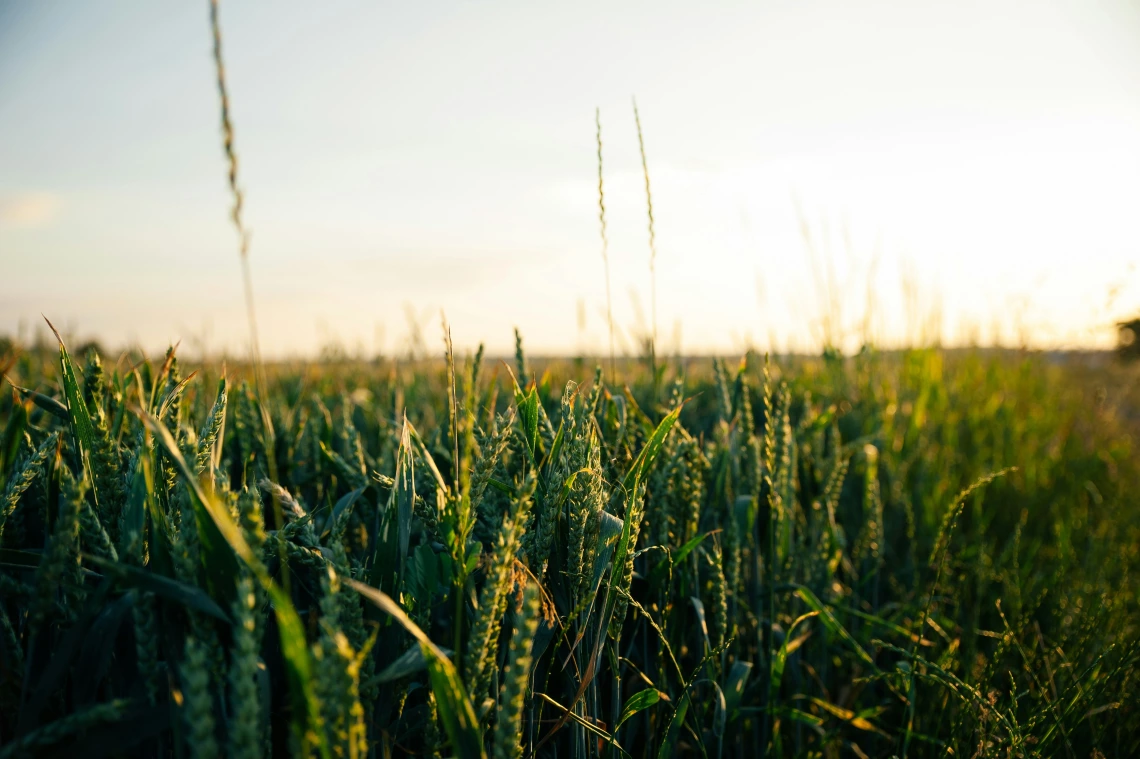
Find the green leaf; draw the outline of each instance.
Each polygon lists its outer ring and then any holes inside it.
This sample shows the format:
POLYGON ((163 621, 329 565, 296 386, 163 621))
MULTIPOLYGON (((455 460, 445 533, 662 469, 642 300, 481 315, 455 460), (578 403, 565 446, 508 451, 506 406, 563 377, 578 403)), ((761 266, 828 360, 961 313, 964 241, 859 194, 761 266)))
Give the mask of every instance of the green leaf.
POLYGON ((741 703, 745 687, 754 665, 750 662, 738 660, 733 663, 725 684, 725 691, 726 707, 730 720, 741 703))
POLYGON ((608 512, 601 511, 599 522, 598 545, 596 551, 591 586, 591 593, 597 592, 606 569, 609 565, 615 546, 623 531, 624 522, 608 512))
POLYGON ((551 450, 546 457, 543 464, 552 469, 556 464, 564 442, 565 432, 565 423, 563 420, 560 424, 551 446, 551 450))
POLYGON ((879 671, 872 658, 838 621, 827 607, 807 588, 800 587, 795 590, 797 596, 802 600, 814 611, 819 612, 820 619, 828 630, 833 634, 837 636, 851 648, 858 658, 877 672, 879 671))
MULTIPOLYGON (((780 685, 787 658, 793 649, 789 646, 794 644, 797 649, 799 644, 793 641, 792 634, 797 626, 802 622, 819 615, 819 611, 813 610, 796 618, 785 635, 782 645, 773 660, 771 671, 771 685, 774 690, 778 690, 780 685)), ((797 639, 801 644, 803 639, 797 639)))
POLYGON ((396 470, 385 508, 376 511, 373 529, 369 579, 372 584, 386 592, 398 592, 408 567, 407 563, 413 507, 415 500, 413 443, 419 444, 422 454, 430 469, 434 473, 440 488, 444 488, 442 478, 405 415, 396 456, 396 470))
MULTIPOLYGON (((207 586, 212 596, 221 600, 223 606, 230 607, 235 594, 234 580, 238 567, 232 548, 233 542, 223 535, 217 518, 212 512, 221 509, 211 509, 212 500, 205 491, 197 475, 188 465, 172 435, 162 422, 148 414, 142 413, 140 418, 155 437, 167 456, 183 476, 190 492, 190 499, 195 515, 195 521, 201 547, 201 559, 206 572, 207 586)), ((239 528, 234 525, 237 536, 244 541, 239 528)), ((232 523, 228 511, 224 517, 232 523)))
MULTIPOLYGON (((327 759, 331 756, 324 731, 318 729, 320 722, 320 705, 314 689, 314 677, 310 651, 302 623, 289 597, 262 569, 260 573, 255 572, 266 589, 274 606, 278 624, 280 642, 294 704, 294 714, 303 716, 310 730, 316 732, 321 755, 327 759)), ((298 717, 294 716, 293 731, 300 740, 305 731, 298 722, 298 717)), ((241 537, 239 529, 237 535, 241 537)))
POLYGON ((160 404, 157 418, 161 420, 165 417, 173 403, 182 395, 189 383, 196 375, 198 371, 194 371, 178 383, 175 387, 170 390, 160 404))
MULTIPOLYGON (((430 608, 441 584, 441 563, 450 560, 446 553, 436 554, 429 545, 420 544, 410 554, 410 559, 403 579, 405 592, 409 594, 419 609, 421 605, 430 608)), ((451 579, 449 575, 443 582, 445 587, 450 585, 451 579)), ((445 569, 450 570, 450 565, 445 569)))
POLYGON ((532 464, 537 465, 538 443, 538 423, 539 419, 538 406, 538 395, 536 389, 532 388, 525 396, 519 406, 519 416, 528 455, 532 464))
POLYGON ((13 388, 32 400, 37 406, 66 423, 70 423, 70 416, 67 407, 53 398, 33 390, 11 383, 13 388))
POLYGON ((482 544, 476 541, 472 541, 467 544, 466 549, 467 553, 463 569, 466 576, 470 576, 474 572, 478 565, 482 552, 482 544))
POLYGON ((630 718, 639 712, 649 708, 659 702, 661 698, 660 692, 652 688, 648 688, 632 695, 627 699, 623 708, 617 724, 615 728, 615 732, 630 718))
MULTIPOLYGON (((127 492, 122 517, 123 532, 120 538, 120 554, 133 536, 141 544, 145 529, 148 506, 147 501, 151 491, 148 487, 144 462, 149 458, 151 451, 147 446, 139 446, 132 467, 133 471, 127 492)), ((160 533, 164 526, 156 523, 154 531, 159 534, 151 535, 150 553, 154 555, 158 543, 167 536, 160 533)))
POLYGON ((708 625, 704 606, 699 597, 693 596, 690 600, 699 624, 699 629, 704 643, 704 647, 706 651, 711 647, 708 631, 708 625))
POLYGON ((61 337, 49 320, 48 322, 59 343, 61 370, 61 377, 67 403, 68 416, 79 448, 80 461, 92 485, 95 502, 98 503, 98 493, 90 461, 90 456, 96 445, 95 429, 78 383, 71 360, 61 337))
POLYGON ((217 392, 212 412, 220 416, 217 432, 210 453, 211 459, 210 463, 213 470, 221 467, 223 446, 225 438, 226 422, 226 410, 228 406, 227 381, 224 373, 219 379, 217 392))
MULTIPOLYGON (((373 683, 384 684, 410 676, 424 670, 428 664, 424 655, 422 647, 417 643, 399 657, 373 678, 373 683)), ((445 649, 440 649, 446 653, 450 653, 445 649)))
POLYGON ((637 483, 647 475, 653 464, 671 429, 679 417, 682 407, 680 405, 664 417, 645 444, 623 480, 622 484, 626 491, 631 494, 637 483))
POLYGON ((235 554, 249 567, 270 597, 277 618, 279 637, 293 704, 293 733, 298 742, 304 743, 308 732, 316 733, 320 754, 327 759, 330 755, 326 736, 320 728, 320 707, 314 688, 313 666, 304 627, 288 595, 273 581, 265 567, 246 542, 240 527, 234 522, 227 509, 206 492, 199 481, 194 478, 168 430, 150 415, 143 413, 141 418, 163 446, 187 481, 205 554, 207 537, 214 541, 210 549, 213 564, 208 566, 207 576, 218 571, 218 564, 228 563, 234 566, 229 576, 229 597, 235 593, 233 579, 236 575, 235 554), (228 544, 233 553, 225 553, 217 543, 218 537, 228 544))
POLYGON ((96 566, 125 585, 149 592, 228 623, 231 619, 216 602, 200 588, 132 565, 125 564, 92 554, 83 554, 83 561, 96 566))
POLYGON ((512 380, 521 433, 523 438, 525 451, 532 466, 538 466, 538 428, 540 409, 537 387, 531 387, 528 393, 523 390, 510 367, 507 367, 507 371, 512 380))
MULTIPOLYGON (((648 470, 680 413, 681 407, 679 406, 663 419, 635 460, 623 482, 627 499, 621 534, 614 552, 610 574, 611 580, 607 590, 601 618, 602 630, 608 629, 610 622, 618 601, 617 584, 616 580, 624 571, 632 538, 633 526, 632 522, 636 511, 634 507, 637 497, 637 490, 644 474, 648 470)), ((596 658, 605 639, 606 634, 599 634, 595 646, 594 658, 596 658)))
POLYGON ((488 477, 488 484, 500 492, 512 498, 516 496, 516 491, 514 487, 493 477, 488 477))
POLYGON ((167 516, 155 495, 154 476, 154 461, 150 446, 146 445, 139 453, 140 457, 128 503, 128 513, 139 504, 143 505, 150 518, 151 529, 150 536, 149 565, 162 575, 170 576, 174 574, 172 555, 172 529, 167 516))
POLYGON ((759 511, 759 499, 754 495, 738 495, 733 508, 733 512, 738 524, 743 525, 744 529, 747 534, 752 534, 759 511))
POLYGON ((436 697, 437 708, 453 749, 461 759, 475 759, 484 757, 482 738, 475 712, 456 669, 448 657, 404 611, 391 597, 381 591, 346 577, 344 582, 389 615, 418 642, 426 662, 432 689, 436 697))
POLYGON ((358 486, 367 481, 367 478, 363 472, 351 465, 338 453, 328 447, 324 441, 319 441, 319 445, 321 452, 328 461, 333 464, 335 471, 343 477, 349 484, 358 486))
POLYGON ((333 508, 323 527, 321 534, 322 541, 325 537, 330 535, 332 528, 340 517, 353 506, 366 489, 366 487, 360 487, 351 491, 339 499, 333 508))
MULTIPOLYGON (((618 580, 624 571, 632 539, 632 524, 635 511, 633 504, 636 497, 636 491, 632 490, 628 492, 628 500, 622 525, 622 529, 616 545, 610 567, 610 579, 603 608, 603 626, 608 627, 610 618, 616 607, 618 596, 616 591, 618 580)), ((599 635, 597 645, 599 649, 606 635, 599 635)), ((636 489, 637 482, 633 484, 636 489)))
POLYGON ((715 690, 715 705, 713 721, 713 733, 719 740, 723 738, 725 728, 727 720, 727 702, 723 691, 717 683, 713 680, 712 686, 715 690))
POLYGON ((439 488, 445 493, 450 492, 447 484, 418 432, 405 415, 404 422, 411 442, 415 444, 424 462, 428 467, 434 478, 439 488))
POLYGON ((696 536, 688 541, 681 547, 673 558, 674 564, 679 564, 684 561, 687 557, 701 542, 715 531, 710 531, 703 534, 696 536))
POLYGON ((412 515, 415 498, 414 471, 414 461, 411 454, 410 427, 405 414, 397 456, 395 479, 395 491, 396 496, 399 558, 398 572, 402 573, 408 556, 412 515))

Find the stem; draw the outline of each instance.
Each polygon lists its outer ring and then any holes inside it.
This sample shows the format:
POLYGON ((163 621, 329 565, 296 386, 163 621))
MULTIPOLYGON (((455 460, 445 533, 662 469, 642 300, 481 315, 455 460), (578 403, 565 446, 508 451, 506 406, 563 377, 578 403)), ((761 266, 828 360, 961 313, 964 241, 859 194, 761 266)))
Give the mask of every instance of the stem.
POLYGON ((653 396, 656 401, 657 389, 657 378, 656 365, 657 325, 656 271, 655 262, 657 257, 654 216, 649 174, 643 136, 636 102, 634 99, 633 106, 635 118, 647 200, 648 226, 650 257, 649 263, 651 294, 651 330, 649 351, 653 385, 653 396))
POLYGON ((605 273, 607 312, 607 319, 610 342, 610 382, 616 382, 615 363, 615 351, 614 326, 612 308, 611 281, 608 254, 608 240, 605 214, 603 172, 602 143, 600 117, 600 109, 596 109, 596 126, 598 173, 598 198, 600 229, 602 242, 602 255, 605 273))
MULTIPOLYGON (((243 222, 244 195, 237 181, 238 161, 234 147, 234 132, 230 114, 229 99, 222 53, 218 0, 210 0, 210 15, 217 86, 219 95, 223 145, 228 167, 227 178, 233 201, 230 216, 238 234, 243 287, 250 332, 251 353, 254 370, 254 389, 262 422, 269 479, 277 483, 275 432, 266 403, 267 380, 260 351, 249 257, 250 235, 243 222)), ((279 556, 282 586, 286 593, 290 593, 290 576, 284 539, 280 529, 285 523, 279 499, 274 495, 271 500, 278 529, 279 556)))

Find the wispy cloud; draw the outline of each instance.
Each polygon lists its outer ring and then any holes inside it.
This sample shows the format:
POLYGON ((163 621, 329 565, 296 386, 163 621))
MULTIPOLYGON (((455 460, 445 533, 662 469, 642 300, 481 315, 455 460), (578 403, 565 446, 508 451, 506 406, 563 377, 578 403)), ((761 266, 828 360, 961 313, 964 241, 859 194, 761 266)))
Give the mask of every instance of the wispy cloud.
POLYGON ((59 211, 61 204, 60 197, 51 193, 41 192, 25 192, 0 195, 0 225, 7 226, 30 227, 42 226, 52 221, 59 211))

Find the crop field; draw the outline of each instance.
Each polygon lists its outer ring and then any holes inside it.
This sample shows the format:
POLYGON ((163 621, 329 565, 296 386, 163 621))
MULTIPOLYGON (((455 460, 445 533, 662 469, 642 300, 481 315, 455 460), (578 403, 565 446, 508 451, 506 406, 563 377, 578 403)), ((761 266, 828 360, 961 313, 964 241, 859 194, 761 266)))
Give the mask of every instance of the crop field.
POLYGON ((238 757, 276 756, 711 757, 963 756, 1124 757, 1140 753, 1140 612, 1137 593, 1140 469, 1135 453, 1134 373, 1104 357, 927 349, 816 358, 685 359, 527 362, 521 339, 509 361, 442 351, 439 361, 270 364, 263 369, 182 364, 172 349, 164 358, 11 348, 3 363, 11 388, 0 401, 0 756, 238 757))
MULTIPOLYGON (((217 0, 209 17, 224 167, 249 325, 249 358, 234 362, 186 355, 107 352, 66 335, 28 345, 0 336, 0 758, 441 757, 512 759, 951 757, 1140 757, 1140 361, 1140 321, 1122 323, 1120 354, 941 347, 940 305, 923 318, 917 285, 907 293, 909 348, 881 351, 871 328, 880 305, 869 273, 861 350, 686 358, 658 354, 657 232, 642 119, 633 103, 640 174, 619 163, 619 187, 644 184, 648 238, 648 314, 616 357, 600 108, 596 111, 597 205, 609 356, 530 357, 517 330, 513 357, 454 350, 446 320, 438 351, 427 357, 413 306, 409 356, 354 360, 333 350, 314 362, 262 360, 217 0)), ((845 293, 833 271, 816 277, 822 305, 821 347, 845 342, 845 293)), ((137 212, 178 230, 196 227, 142 205, 137 212)), ((132 91, 132 109, 162 111, 132 91)), ((74 218, 114 217, 85 205, 74 218)), ((425 68, 385 61, 376 72, 425 68)), ((255 45, 256 69, 274 68, 255 45)), ((60 281, 81 269, 59 264, 60 281)), ((314 230, 341 226, 313 217, 314 230)))

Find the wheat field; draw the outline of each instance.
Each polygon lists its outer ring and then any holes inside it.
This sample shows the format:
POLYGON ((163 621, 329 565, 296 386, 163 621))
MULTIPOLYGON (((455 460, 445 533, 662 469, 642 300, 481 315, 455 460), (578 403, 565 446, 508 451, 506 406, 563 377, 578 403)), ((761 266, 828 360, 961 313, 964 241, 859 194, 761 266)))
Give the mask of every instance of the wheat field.
POLYGON ((706 756, 1128 756, 1140 751, 1136 571, 1140 538, 1134 494, 1140 491, 1126 370, 1031 353, 923 350, 853 356, 621 361, 613 378, 581 361, 528 362, 520 338, 513 361, 445 353, 444 360, 267 365, 261 382, 246 367, 184 366, 173 350, 156 360, 28 349, 9 356, 6 375, 15 389, 0 401, 0 525, 2 756, 706 756))
POLYGON ((27 345, 0 338, 0 367, 8 387, 0 396, 0 757, 307 757, 614 758, 1065 757, 1069 759, 1140 756, 1140 463, 1137 370, 1107 354, 923 347, 842 354, 828 322, 821 355, 690 357, 658 354, 655 216, 641 116, 633 105, 647 212, 650 323, 636 357, 615 352, 600 112, 595 114, 598 206, 610 354, 538 360, 515 331, 515 356, 456 353, 446 323, 437 355, 270 363, 260 355, 247 230, 216 1, 210 5, 223 148, 251 340, 249 360, 184 360, 173 346, 163 355, 106 352, 68 337, 27 345))

